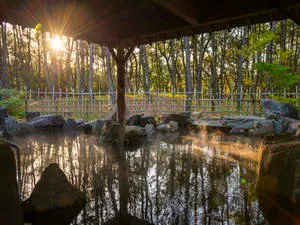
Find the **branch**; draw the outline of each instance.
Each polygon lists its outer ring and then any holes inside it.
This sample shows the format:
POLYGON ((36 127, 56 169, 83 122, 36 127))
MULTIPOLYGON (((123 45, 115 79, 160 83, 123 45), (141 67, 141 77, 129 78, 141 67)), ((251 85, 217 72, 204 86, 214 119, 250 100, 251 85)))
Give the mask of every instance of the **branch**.
POLYGON ((130 46, 125 56, 125 62, 126 62, 133 51, 135 47, 134 46, 130 46))
POLYGON ((108 48, 114 60, 117 62, 118 58, 118 57, 115 52, 113 48, 109 46, 108 48))

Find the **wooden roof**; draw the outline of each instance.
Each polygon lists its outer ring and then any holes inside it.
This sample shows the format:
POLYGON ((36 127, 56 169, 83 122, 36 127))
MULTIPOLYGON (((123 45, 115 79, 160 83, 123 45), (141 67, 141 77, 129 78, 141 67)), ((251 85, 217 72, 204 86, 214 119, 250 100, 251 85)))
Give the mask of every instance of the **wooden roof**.
POLYGON ((114 46, 121 42, 127 45, 133 45, 184 36, 203 32, 207 32, 230 28, 238 26, 283 19, 284 18, 290 18, 299 24, 300 18, 299 12, 300 4, 299 0, 183 0, 0 0, 0 20, 25 26, 34 27, 40 22, 47 31, 82 39, 92 42, 104 45, 114 46))

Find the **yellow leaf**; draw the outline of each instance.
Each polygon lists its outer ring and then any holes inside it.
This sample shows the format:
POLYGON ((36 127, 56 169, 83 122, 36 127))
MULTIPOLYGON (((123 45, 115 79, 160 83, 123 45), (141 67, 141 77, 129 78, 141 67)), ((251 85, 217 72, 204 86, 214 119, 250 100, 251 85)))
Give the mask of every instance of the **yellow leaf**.
POLYGON ((41 23, 38 23, 35 27, 34 29, 37 31, 39 31, 43 28, 42 27, 41 23))

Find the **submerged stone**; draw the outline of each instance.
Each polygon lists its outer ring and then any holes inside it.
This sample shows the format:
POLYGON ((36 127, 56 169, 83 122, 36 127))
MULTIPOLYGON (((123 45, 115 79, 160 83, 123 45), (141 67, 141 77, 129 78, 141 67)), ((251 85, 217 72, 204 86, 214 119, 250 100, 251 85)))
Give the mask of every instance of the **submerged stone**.
POLYGON ((257 184, 257 188, 263 191, 268 192, 279 195, 283 197, 296 204, 300 204, 300 146, 300 138, 286 135, 273 135, 265 139, 265 146, 262 153, 261 164, 259 172, 259 179, 257 184))
POLYGON ((23 225, 23 215, 22 211, 20 197, 19 199, 18 187, 16 179, 16 168, 14 155, 12 151, 7 144, 0 141, 0 174, 2 185, 0 185, 0 224, 6 225, 23 225))
POLYGON ((81 210, 85 204, 86 200, 85 194, 70 184, 66 176, 57 164, 50 164, 43 172, 40 180, 36 185, 29 199, 26 200, 23 205, 25 216, 25 221, 35 224, 69 224, 73 219, 81 210))

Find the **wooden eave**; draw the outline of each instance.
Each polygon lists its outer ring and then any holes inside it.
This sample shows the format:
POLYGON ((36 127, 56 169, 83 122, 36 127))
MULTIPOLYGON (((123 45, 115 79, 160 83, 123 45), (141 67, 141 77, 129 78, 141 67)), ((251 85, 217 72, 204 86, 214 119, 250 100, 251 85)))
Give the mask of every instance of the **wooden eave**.
POLYGON ((299 0, 288 0, 284 1, 276 0, 193 0, 0 0, 0 20, 28 27, 34 27, 40 22, 46 30, 50 32, 73 37, 77 39, 82 39, 92 42, 113 47, 121 43, 126 46, 135 45, 173 38, 178 38, 183 36, 226 29, 234 27, 290 18, 299 24, 300 18, 299 10, 300 6, 299 0))

